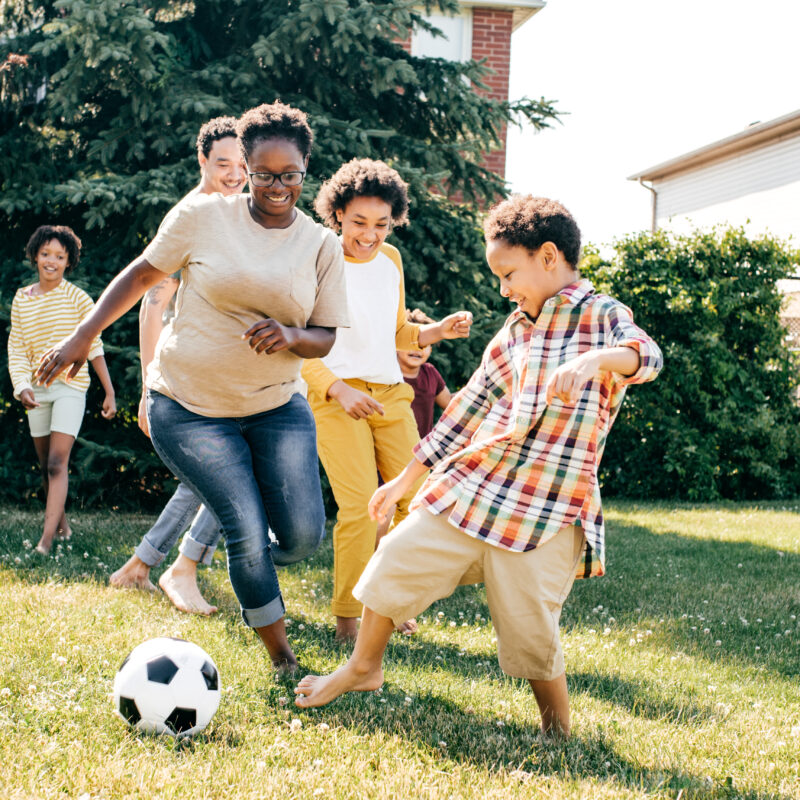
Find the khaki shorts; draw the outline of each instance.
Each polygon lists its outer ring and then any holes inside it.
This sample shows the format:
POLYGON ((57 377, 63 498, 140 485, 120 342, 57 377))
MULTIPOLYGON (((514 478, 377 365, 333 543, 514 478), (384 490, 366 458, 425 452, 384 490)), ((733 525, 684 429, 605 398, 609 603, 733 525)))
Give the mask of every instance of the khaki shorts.
POLYGON ((27 411, 29 427, 32 437, 44 437, 55 431, 77 437, 84 417, 86 398, 86 392, 67 385, 60 380, 54 382, 50 387, 38 386, 33 387, 34 396, 40 406, 27 411))
POLYGON ((485 583, 489 608, 497 637, 499 663, 504 672, 514 677, 537 680, 551 680, 564 673, 564 659, 559 636, 559 620, 562 606, 572 586, 584 544, 584 534, 579 526, 567 526, 544 544, 527 552, 510 552, 465 534, 448 521, 446 512, 437 516, 424 508, 413 512, 381 541, 354 590, 353 595, 367 607, 397 624, 419 615, 435 601, 450 595, 459 584, 485 583))

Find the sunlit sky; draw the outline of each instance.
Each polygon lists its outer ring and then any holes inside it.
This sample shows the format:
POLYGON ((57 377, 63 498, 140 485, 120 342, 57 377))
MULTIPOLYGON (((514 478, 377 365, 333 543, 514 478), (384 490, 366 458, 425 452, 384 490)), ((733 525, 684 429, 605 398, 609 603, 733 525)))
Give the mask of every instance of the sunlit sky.
POLYGON ((651 194, 626 177, 738 132, 757 121, 766 121, 800 109, 799 3, 792 0, 607 0, 552 0, 513 34, 510 97, 546 97, 565 113, 561 123, 541 133, 513 128, 509 131, 507 177, 514 191, 554 197, 564 203, 578 220, 586 241, 603 244, 618 236, 650 227, 651 194))

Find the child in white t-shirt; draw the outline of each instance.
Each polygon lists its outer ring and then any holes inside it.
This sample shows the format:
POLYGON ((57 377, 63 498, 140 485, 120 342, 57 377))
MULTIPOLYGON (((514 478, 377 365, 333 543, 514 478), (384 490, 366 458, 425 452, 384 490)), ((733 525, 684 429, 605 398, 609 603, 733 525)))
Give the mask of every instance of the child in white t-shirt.
MULTIPOLYGON (((378 473, 387 481, 397 476, 406 464, 419 437, 411 405, 413 390, 405 383, 396 356, 396 350, 418 350, 443 339, 468 337, 472 319, 466 310, 449 315, 438 323, 420 326, 407 321, 402 263, 398 250, 384 241, 394 226, 406 224, 408 205, 407 187, 397 172, 378 160, 355 159, 341 167, 321 189, 314 204, 318 214, 329 227, 340 233, 344 256, 350 327, 338 331, 334 346, 326 357, 305 362, 302 373, 310 389, 308 398, 317 424, 318 451, 339 508, 334 533, 334 584, 332 610, 337 619, 337 640, 354 640, 362 607, 351 592, 375 548, 376 524, 368 515, 368 502, 378 484, 378 473)), ((405 518, 415 485, 401 498, 395 520, 405 518)))

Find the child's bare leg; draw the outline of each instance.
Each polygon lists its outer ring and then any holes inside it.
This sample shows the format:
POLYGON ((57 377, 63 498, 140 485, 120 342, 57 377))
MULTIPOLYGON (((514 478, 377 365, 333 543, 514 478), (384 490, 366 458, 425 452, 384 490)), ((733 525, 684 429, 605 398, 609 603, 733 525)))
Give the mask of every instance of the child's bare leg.
POLYGON ((289 644, 286 633, 284 617, 274 623, 254 629, 269 652, 273 667, 277 670, 279 675, 293 675, 297 668, 297 660, 289 644))
POLYGON ((310 707, 320 706, 330 702, 343 693, 351 691, 373 691, 383 684, 382 660, 384 652, 394 629, 394 623, 389 617, 383 617, 365 606, 354 650, 347 663, 329 675, 325 676, 308 675, 301 680, 295 689, 297 706, 310 707))
POLYGON ((197 562, 180 553, 176 560, 159 578, 159 585, 171 602, 177 609, 185 612, 206 615, 211 615, 217 611, 217 607, 209 604, 201 595, 197 582, 197 562))
MULTIPOLYGON (((386 512, 386 517, 383 522, 379 522, 376 532, 376 542, 375 547, 376 551, 381 540, 388 531, 397 507, 398 506, 394 505, 386 512)), ((418 626, 415 618, 404 622, 396 626, 397 631, 406 635, 412 635, 418 632, 418 626)))
POLYGON ((532 688, 542 717, 541 729, 544 734, 550 736, 568 738, 570 733, 570 717, 567 684, 565 673, 558 677, 548 681, 528 679, 532 688))
POLYGON ((68 488, 68 469, 69 457, 75 437, 61 432, 52 432, 49 436, 48 450, 46 463, 47 497, 44 523, 42 536, 36 547, 37 551, 43 554, 49 553, 54 539, 58 530, 58 526, 64 514, 68 488))
POLYGON ((143 562, 138 556, 133 555, 123 566, 112 574, 109 579, 110 585, 116 588, 135 588, 155 592, 156 588, 149 577, 151 567, 143 562))

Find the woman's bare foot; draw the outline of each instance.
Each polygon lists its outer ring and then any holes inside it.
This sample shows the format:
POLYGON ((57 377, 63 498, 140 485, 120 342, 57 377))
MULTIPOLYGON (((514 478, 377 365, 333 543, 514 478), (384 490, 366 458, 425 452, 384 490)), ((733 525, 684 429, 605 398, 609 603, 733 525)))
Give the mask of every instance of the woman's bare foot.
POLYGON ((335 640, 340 643, 344 643, 349 644, 355 642, 358 634, 358 628, 359 618, 355 617, 346 617, 336 616, 336 625, 335 640))
POLYGON ((418 625, 416 619, 412 618, 396 626, 395 630, 407 636, 415 635, 418 631, 418 625))
POLYGON ((35 551, 43 555, 48 555, 52 548, 53 536, 47 536, 43 535, 40 540, 35 547, 35 551))
POLYGON ((181 568, 181 559, 190 560, 181 555, 175 563, 165 572, 160 577, 158 583, 172 604, 179 610, 184 612, 209 616, 217 611, 217 607, 209 604, 202 596, 196 582, 196 562, 191 562, 195 567, 185 570, 181 568))
POLYGON ((296 705, 304 708, 325 705, 344 693, 351 691, 372 691, 378 689, 383 683, 383 672, 381 666, 367 671, 358 670, 349 662, 328 676, 307 675, 298 684, 294 691, 297 696, 295 701, 296 705))
POLYGON ((144 590, 152 592, 156 592, 156 587, 149 578, 150 566, 146 564, 134 555, 119 569, 112 574, 109 579, 109 584, 116 588, 132 588, 144 590))
POLYGON ((65 541, 70 540, 72 535, 71 527, 67 527, 65 528, 59 528, 54 538, 65 541))

